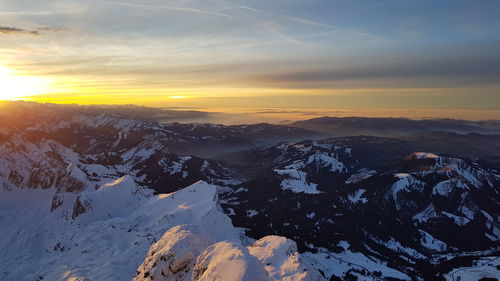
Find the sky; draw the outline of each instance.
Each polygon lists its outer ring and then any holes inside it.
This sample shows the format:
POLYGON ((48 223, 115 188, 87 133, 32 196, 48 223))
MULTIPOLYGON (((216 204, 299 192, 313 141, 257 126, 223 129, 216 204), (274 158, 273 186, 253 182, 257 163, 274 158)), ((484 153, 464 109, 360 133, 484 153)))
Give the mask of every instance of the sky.
POLYGON ((500 119, 500 1, 422 0, 361 1, 351 0, 252 0, 140 0, 113 1, 97 0, 0 0, 0 99, 21 99, 42 102, 96 104, 131 104, 175 108, 193 108, 220 111, 243 111, 251 109, 255 112, 324 112, 330 114, 424 117, 449 117, 469 119, 500 119))

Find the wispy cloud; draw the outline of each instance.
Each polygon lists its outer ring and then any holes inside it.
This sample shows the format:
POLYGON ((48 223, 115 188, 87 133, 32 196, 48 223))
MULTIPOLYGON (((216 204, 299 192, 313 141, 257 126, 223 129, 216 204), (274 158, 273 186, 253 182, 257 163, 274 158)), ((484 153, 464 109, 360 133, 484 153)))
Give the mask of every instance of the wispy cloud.
MULTIPOLYGON (((58 58, 30 63, 17 62, 11 66, 42 76, 50 76, 83 77, 96 86, 136 87, 161 88, 215 88, 220 87, 273 89, 278 90, 316 90, 366 88, 438 88, 471 87, 494 85, 499 85, 500 69, 500 56, 483 49, 477 51, 475 55, 451 48, 447 52, 433 55, 423 54, 394 54, 390 57, 364 59, 361 63, 355 64, 351 63, 359 58, 351 57, 340 60, 321 55, 298 58, 268 58, 258 59, 252 58, 235 61, 186 62, 182 64, 172 64, 170 57, 142 57, 131 59, 121 55, 111 56, 58 58)), ((193 49, 183 50, 187 53, 201 47, 195 45, 193 49)))
POLYGON ((348 85, 352 87, 364 85, 372 87, 377 86, 392 87, 391 85, 403 87, 438 87, 484 85, 496 85, 500 84, 498 77, 500 77, 500 56, 486 54, 481 56, 464 58, 443 55, 439 57, 409 57, 402 59, 394 58, 390 61, 376 60, 359 66, 345 65, 339 67, 332 63, 306 67, 299 70, 283 71, 277 73, 259 74, 255 80, 268 85, 289 85, 289 87, 335 87, 341 85, 348 85))
MULTIPOLYGON (((187 13, 191 13, 215 17, 232 20, 234 21, 234 26, 240 26, 241 22, 250 23, 251 25, 258 26, 259 31, 263 31, 275 37, 276 38, 285 42, 296 44, 305 44, 297 39, 284 33, 283 30, 283 24, 274 19, 270 20, 274 16, 263 18, 262 19, 263 11, 242 6, 234 5, 220 1, 214 1, 220 3, 226 6, 229 6, 233 9, 222 12, 218 11, 219 6, 215 5, 211 8, 195 8, 179 4, 180 5, 166 5, 144 4, 138 4, 136 3, 111 1, 106 3, 113 5, 145 9, 154 10, 168 10, 187 13), (237 13, 234 8, 241 10, 245 10, 260 13, 257 17, 255 15, 251 15, 247 13, 237 13)), ((226 28, 222 25, 219 32, 223 32, 228 29, 232 29, 232 25, 226 25, 226 28)))
POLYGON ((14 35, 17 34, 25 34, 37 36, 50 32, 71 32, 71 29, 63 28, 41 27, 34 29, 27 29, 16 27, 8 26, 4 26, 0 25, 0 34, 14 35))
POLYGON ((72 29, 66 28, 62 28, 44 27, 40 27, 35 30, 39 32, 40 33, 50 32, 59 33, 68 33, 73 31, 72 29))
POLYGON ((286 14, 267 11, 243 5, 235 4, 227 1, 221 0, 211 0, 214 2, 221 3, 233 7, 261 14, 270 16, 274 18, 279 18, 289 20, 300 24, 317 27, 329 29, 339 32, 345 32, 354 35, 366 38, 373 39, 382 39, 381 37, 371 34, 354 30, 349 28, 341 27, 316 21, 295 16, 291 16, 286 14))
POLYGON ((38 30, 28 30, 16 27, 5 26, 1 26, 0 24, 0 34, 28 34, 37 36, 41 34, 40 33, 38 30))
POLYGON ((234 18, 234 16, 227 14, 201 9, 191 8, 179 6, 157 5, 144 4, 140 4, 124 2, 107 2, 108 4, 124 6, 141 8, 154 9, 162 9, 180 11, 192 13, 202 14, 215 16, 229 18, 234 18))

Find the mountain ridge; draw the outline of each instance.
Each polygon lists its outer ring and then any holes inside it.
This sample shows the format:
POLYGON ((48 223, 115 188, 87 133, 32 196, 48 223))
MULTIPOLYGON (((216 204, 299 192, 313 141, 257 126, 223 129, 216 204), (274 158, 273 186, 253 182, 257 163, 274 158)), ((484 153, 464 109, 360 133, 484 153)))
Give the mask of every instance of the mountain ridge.
POLYGON ((492 161, 498 148, 495 135, 438 132, 393 138, 373 136, 351 136, 301 141, 303 131, 287 127, 264 124, 233 126, 205 124, 163 124, 153 121, 143 121, 107 114, 91 115, 59 115, 55 112, 50 119, 28 120, 19 127, 9 123, 0 123, 0 223, 3 230, 0 248, 5 254, 0 260, 2 280, 108 280, 118 273, 119 280, 144 279, 166 272, 162 258, 169 256, 180 271, 170 272, 172 278, 209 280, 215 278, 210 272, 220 272, 229 261, 223 252, 227 250, 239 258, 235 278, 252 278, 242 268, 246 266, 270 280, 282 280, 289 274, 301 280, 330 280, 349 279, 450 280, 459 276, 472 276, 478 270, 475 264, 487 263, 480 270, 483 277, 495 276, 500 232, 499 194, 500 176, 498 162, 492 161), (192 251, 168 244, 169 238, 156 245, 170 229, 173 238, 184 231, 212 237, 192 251), (242 150, 208 158, 183 153, 178 144, 209 150, 225 146, 240 149, 232 144, 246 138, 249 143, 242 150), (267 133, 274 136, 263 143, 258 139, 267 133), (172 254, 171 249, 178 249, 178 260, 172 254), (142 264, 140 275, 134 272, 142 264), (162 256, 156 251, 165 248, 162 256))

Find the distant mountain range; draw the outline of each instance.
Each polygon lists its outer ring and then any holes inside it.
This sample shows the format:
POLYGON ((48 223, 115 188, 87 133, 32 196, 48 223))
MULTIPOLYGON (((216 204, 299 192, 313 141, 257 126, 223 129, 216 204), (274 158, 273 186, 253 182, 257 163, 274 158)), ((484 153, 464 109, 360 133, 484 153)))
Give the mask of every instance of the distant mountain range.
POLYGON ((321 117, 303 121, 299 121, 289 124, 292 126, 320 132, 333 136, 343 136, 366 135, 390 137, 391 136, 403 136, 427 133, 434 131, 452 132, 462 134, 470 133, 491 134, 499 134, 500 130, 500 121, 472 121, 449 119, 429 119, 417 120, 402 118, 382 118, 360 117, 321 117))
POLYGON ((380 118, 336 118, 326 117, 293 123, 289 126, 262 124, 229 126, 193 123, 189 124, 157 122, 157 117, 166 113, 161 110, 130 106, 79 107, 16 102, 0 105, 0 158, 0 280, 246 280, 487 280, 498 279, 500 262, 500 131, 497 122, 474 122, 455 120, 419 120, 380 118))

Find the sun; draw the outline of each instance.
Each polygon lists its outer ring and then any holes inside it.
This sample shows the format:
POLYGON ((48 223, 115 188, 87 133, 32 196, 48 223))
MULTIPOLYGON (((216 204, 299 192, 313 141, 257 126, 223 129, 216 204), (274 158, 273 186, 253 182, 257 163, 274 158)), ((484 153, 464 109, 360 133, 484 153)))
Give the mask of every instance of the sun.
POLYGON ((50 80, 46 78, 29 76, 18 75, 15 71, 9 68, 0 65, 0 100, 20 100, 28 98, 31 96, 43 93, 48 91, 50 84, 50 80))

